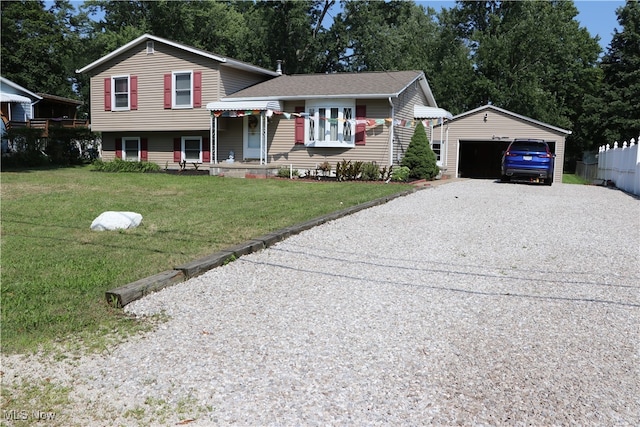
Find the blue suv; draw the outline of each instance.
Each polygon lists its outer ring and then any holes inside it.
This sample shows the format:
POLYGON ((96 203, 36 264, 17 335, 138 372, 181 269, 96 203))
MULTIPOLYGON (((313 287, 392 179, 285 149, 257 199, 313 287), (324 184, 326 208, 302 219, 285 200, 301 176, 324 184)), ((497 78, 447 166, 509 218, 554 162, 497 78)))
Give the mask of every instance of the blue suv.
POLYGON ((501 181, 507 182, 513 179, 525 180, 529 182, 543 182, 547 185, 552 185, 553 179, 555 155, 551 151, 548 145, 544 140, 534 139, 515 139, 504 153, 502 158, 501 181))

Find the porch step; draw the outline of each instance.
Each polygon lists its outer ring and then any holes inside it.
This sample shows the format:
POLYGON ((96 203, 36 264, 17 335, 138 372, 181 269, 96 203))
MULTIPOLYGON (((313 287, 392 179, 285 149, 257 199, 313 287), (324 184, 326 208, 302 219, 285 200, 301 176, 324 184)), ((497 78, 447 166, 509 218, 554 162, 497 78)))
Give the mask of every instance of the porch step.
POLYGON ((277 175, 277 168, 263 167, 210 167, 210 175, 237 178, 265 178, 272 177, 277 175))

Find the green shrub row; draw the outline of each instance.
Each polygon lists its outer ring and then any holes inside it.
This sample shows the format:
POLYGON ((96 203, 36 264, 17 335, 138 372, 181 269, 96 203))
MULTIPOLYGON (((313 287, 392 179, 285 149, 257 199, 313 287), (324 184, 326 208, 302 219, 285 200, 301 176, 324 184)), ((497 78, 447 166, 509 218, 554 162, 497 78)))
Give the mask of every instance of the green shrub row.
POLYGON ((161 171, 160 166, 155 163, 151 162, 126 161, 121 159, 115 159, 112 161, 107 162, 97 159, 92 164, 94 170, 102 172, 157 172, 161 171))

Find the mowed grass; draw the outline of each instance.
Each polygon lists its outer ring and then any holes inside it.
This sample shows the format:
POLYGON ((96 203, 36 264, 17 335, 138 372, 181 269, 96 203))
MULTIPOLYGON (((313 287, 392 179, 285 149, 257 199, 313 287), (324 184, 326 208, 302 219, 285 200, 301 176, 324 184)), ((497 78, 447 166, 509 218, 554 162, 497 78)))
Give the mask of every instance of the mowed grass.
POLYGON ((579 184, 583 185, 585 184, 589 184, 591 183, 587 180, 577 175, 573 174, 563 174, 562 182, 568 184, 579 184))
POLYGON ((408 189, 408 185, 369 183, 318 183, 272 179, 258 180, 160 174, 110 173, 94 172, 88 167, 1 173, 1 324, 2 351, 8 353, 36 351, 39 347, 80 338, 85 344, 110 334, 135 330, 136 323, 105 303, 105 291, 171 268, 257 236, 340 209, 408 189), (90 231, 90 223, 103 211, 134 211, 143 215, 141 227, 129 230, 102 232, 90 231))

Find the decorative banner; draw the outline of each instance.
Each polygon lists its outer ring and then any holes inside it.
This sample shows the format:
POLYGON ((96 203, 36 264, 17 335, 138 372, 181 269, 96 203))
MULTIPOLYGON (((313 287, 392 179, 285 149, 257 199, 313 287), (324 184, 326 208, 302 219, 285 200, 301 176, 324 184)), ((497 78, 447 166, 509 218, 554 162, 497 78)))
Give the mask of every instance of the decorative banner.
MULTIPOLYGON (((426 127, 432 127, 443 123, 443 118, 433 119, 425 119, 421 121, 401 119, 386 118, 382 119, 361 118, 355 119, 343 119, 322 117, 321 119, 333 124, 349 122, 352 126, 359 125, 366 125, 367 128, 372 128, 383 125, 400 127, 405 128, 414 128, 416 124, 421 122, 426 127)), ((212 111, 212 115, 217 118, 220 117, 229 117, 234 118, 261 114, 261 110, 239 110, 237 111, 212 111)), ((309 114, 304 112, 293 112, 295 113, 271 110, 266 110, 266 117, 271 117, 274 115, 281 115, 288 120, 292 118, 310 118, 309 114)))

